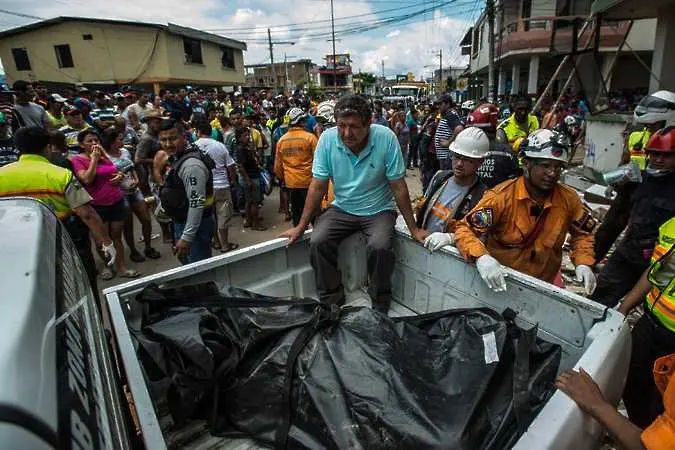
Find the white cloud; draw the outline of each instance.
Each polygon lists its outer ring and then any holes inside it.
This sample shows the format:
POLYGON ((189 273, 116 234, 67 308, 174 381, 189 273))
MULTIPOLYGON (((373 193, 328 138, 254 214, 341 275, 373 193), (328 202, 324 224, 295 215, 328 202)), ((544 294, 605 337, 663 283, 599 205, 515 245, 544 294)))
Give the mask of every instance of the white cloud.
MULTIPOLYGON (((289 59, 310 58, 317 64, 323 64, 323 57, 333 51, 330 39, 330 12, 328 1, 310 0, 239 0, 228 2, 217 0, 119 0, 112 2, 94 2, 83 0, 62 0, 58 2, 45 2, 41 0, 0 0, 0 8, 47 18, 59 16, 79 16, 158 22, 163 23, 170 22, 199 29, 212 31, 247 43, 248 47, 245 57, 247 65, 270 61, 267 43, 267 27, 272 28, 272 41, 294 41, 295 45, 275 45, 274 50, 275 60, 282 60, 285 51, 289 59), (303 25, 284 26, 290 23, 303 25), (322 37, 310 37, 321 33, 322 37)), ((465 65, 466 61, 459 54, 458 44, 470 24, 466 21, 450 17, 439 11, 424 20, 397 26, 393 31, 388 27, 342 37, 336 44, 337 53, 350 52, 356 70, 381 73, 381 61, 385 61, 385 70, 388 75, 413 71, 418 78, 426 69, 427 77, 433 69, 424 65, 438 66, 438 57, 432 53, 443 47, 443 65, 465 65)), ((335 2, 336 28, 356 27, 364 21, 374 20, 372 15, 346 20, 338 20, 342 17, 359 15, 400 6, 396 1, 392 0, 391 4, 370 4, 366 1, 335 2)), ((26 24, 31 20, 0 14, 0 30, 26 24)))

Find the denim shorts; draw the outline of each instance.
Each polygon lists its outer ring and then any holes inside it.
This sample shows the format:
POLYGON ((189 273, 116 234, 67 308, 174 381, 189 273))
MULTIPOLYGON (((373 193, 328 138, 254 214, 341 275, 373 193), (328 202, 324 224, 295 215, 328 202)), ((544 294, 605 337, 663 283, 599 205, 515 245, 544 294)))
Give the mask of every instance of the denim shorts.
POLYGON ((128 214, 128 208, 125 199, 123 199, 112 205, 92 205, 93 207, 101 218, 103 222, 107 223, 114 222, 123 222, 126 218, 128 214))

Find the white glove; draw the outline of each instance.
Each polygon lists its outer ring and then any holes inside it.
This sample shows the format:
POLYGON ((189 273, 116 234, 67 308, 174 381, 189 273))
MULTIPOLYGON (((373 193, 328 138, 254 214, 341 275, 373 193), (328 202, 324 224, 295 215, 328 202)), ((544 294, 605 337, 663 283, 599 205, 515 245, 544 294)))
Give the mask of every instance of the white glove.
POLYGON ((408 229, 404 218, 402 215, 398 215, 396 219, 395 225, 395 229, 409 234, 409 230, 408 229))
POLYGON ((584 288, 586 295, 590 295, 594 290, 597 284, 595 275, 590 267, 586 265, 577 265, 575 269, 575 281, 584 283, 584 288))
POLYGON ((113 243, 111 241, 111 245, 107 245, 103 244, 102 247, 102 251, 104 254, 108 259, 107 265, 111 267, 114 263, 116 259, 117 254, 113 243))
POLYGON ((479 273, 488 286, 494 291, 497 292, 506 291, 506 283, 505 279, 507 275, 503 267, 496 259, 489 255, 482 255, 476 262, 476 266, 479 273))
POLYGON ((432 252, 441 248, 447 245, 452 245, 455 241, 455 237, 453 233, 434 232, 427 237, 424 242, 424 246, 432 252))

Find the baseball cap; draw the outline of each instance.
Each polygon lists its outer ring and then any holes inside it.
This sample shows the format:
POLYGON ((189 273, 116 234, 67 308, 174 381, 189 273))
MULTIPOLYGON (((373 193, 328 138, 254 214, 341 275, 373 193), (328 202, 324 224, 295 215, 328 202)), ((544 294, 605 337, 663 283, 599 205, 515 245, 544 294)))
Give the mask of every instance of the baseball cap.
POLYGON ((81 114, 81 111, 77 108, 73 106, 67 105, 64 109, 64 114, 69 115, 77 114, 81 114))
POLYGON ((66 98, 63 97, 57 93, 54 93, 49 96, 49 101, 61 103, 65 103, 67 101, 66 98))

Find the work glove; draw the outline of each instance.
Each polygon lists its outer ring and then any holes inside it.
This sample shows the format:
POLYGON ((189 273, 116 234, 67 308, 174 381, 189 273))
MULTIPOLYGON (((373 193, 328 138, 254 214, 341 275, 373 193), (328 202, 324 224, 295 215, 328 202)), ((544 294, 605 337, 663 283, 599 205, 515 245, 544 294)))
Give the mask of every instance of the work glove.
POLYGON ((107 265, 111 267, 114 263, 116 259, 117 254, 113 243, 112 242, 108 245, 103 244, 102 247, 102 251, 108 260, 107 265))
POLYGON ((505 279, 507 275, 502 265, 494 258, 489 255, 482 255, 476 262, 477 269, 482 278, 493 291, 498 292, 506 291, 506 283, 505 279))
POLYGON ((579 282, 583 282, 586 295, 590 295, 594 290, 597 284, 595 275, 590 267, 586 265, 577 265, 575 269, 575 281, 579 282))
POLYGON ((453 233, 434 232, 427 237, 424 242, 424 246, 432 252, 441 248, 447 245, 452 245, 455 241, 455 237, 453 233))

